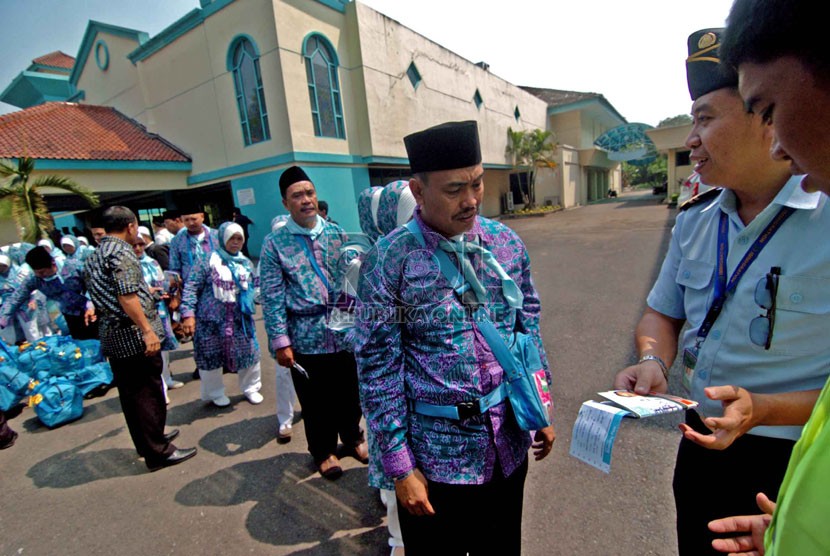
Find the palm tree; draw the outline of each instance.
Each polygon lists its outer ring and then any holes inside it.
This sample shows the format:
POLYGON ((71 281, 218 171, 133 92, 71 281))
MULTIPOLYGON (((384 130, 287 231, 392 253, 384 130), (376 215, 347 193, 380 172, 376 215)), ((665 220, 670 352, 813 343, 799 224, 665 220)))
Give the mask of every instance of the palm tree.
POLYGON ((11 207, 11 213, 19 228, 22 241, 34 243, 43 238, 54 228, 54 222, 41 192, 42 188, 56 188, 80 196, 93 208, 100 206, 98 196, 88 189, 65 177, 50 175, 40 176, 31 184, 30 179, 35 167, 34 159, 23 157, 16 161, 0 160, 0 179, 7 180, 0 188, 0 202, 7 201, 11 207))
POLYGON ((515 131, 508 127, 508 140, 505 153, 512 158, 514 168, 519 172, 527 174, 527 203, 529 208, 536 206, 535 190, 536 169, 541 168, 556 169, 557 163, 553 160, 559 145, 552 140, 553 132, 539 129, 527 131, 515 131))

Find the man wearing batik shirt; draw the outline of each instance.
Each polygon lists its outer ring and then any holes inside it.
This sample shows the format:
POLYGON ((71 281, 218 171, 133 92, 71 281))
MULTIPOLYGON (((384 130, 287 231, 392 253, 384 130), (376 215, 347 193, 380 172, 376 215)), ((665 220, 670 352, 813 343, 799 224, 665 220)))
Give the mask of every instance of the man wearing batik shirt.
POLYGON ((169 270, 178 274, 181 278, 182 284, 186 283, 191 270, 198 261, 203 258, 208 258, 218 245, 217 232, 204 224, 204 213, 202 209, 196 206, 181 211, 181 217, 185 227, 180 229, 171 241, 169 251, 169 270))
POLYGON ((144 280, 140 266, 131 246, 137 240, 138 228, 136 216, 127 207, 116 206, 106 209, 101 218, 106 232, 97 249, 85 262, 85 274, 91 297, 100 314, 100 336, 102 352, 109 360, 118 390, 120 401, 129 432, 137 451, 151 472, 183 462, 196 455, 196 448, 178 449, 172 443, 180 431, 174 430, 165 435, 166 405, 162 388, 160 340, 164 333, 156 308, 156 303, 144 280))
POLYGON ((472 409, 457 418, 428 416, 427 408, 455 408, 493 392, 503 382, 504 372, 470 316, 471 307, 483 305, 503 338, 509 341, 515 329, 529 334, 538 345, 544 369, 549 369, 539 334, 540 301, 532 282, 528 254, 520 238, 506 226, 477 215, 483 196, 483 168, 476 122, 446 123, 404 138, 413 175, 409 184, 418 204, 414 218, 426 245, 406 228, 399 228, 377 242, 361 266, 356 331, 361 398, 369 430, 377 444, 385 477, 392 480, 401 506, 400 519, 407 554, 520 554, 523 490, 527 469, 527 451, 532 445, 537 461, 550 452, 555 436, 552 425, 535 433, 534 443, 529 433, 520 429, 506 399, 482 413, 472 409), (454 262, 471 269, 464 273, 474 297, 459 300, 432 253, 442 248, 454 262), (484 266, 490 252, 498 263, 484 266), (492 535, 482 531, 482 523, 492 530, 492 535))
POLYGON ((291 369, 293 384, 302 407, 309 450, 321 475, 328 479, 337 479, 343 472, 336 454, 338 434, 348 453, 365 464, 368 460, 368 449, 359 425, 361 414, 358 394, 356 366, 353 355, 339 346, 336 337, 327 327, 328 308, 337 300, 337 285, 341 282, 338 270, 341 245, 348 239, 340 226, 319 217, 315 187, 301 167, 292 166, 281 175, 279 185, 284 206, 291 215, 286 224, 266 237, 260 260, 261 301, 270 350, 281 366, 291 369))

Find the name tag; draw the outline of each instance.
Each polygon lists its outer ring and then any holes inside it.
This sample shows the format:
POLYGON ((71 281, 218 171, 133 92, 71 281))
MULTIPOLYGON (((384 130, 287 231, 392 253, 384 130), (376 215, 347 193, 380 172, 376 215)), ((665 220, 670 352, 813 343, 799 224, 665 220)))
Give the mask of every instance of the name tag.
POLYGON ((695 369, 698 359, 698 355, 699 351, 697 347, 692 348, 686 348, 683 355, 684 373, 682 378, 683 386, 690 392, 695 369))

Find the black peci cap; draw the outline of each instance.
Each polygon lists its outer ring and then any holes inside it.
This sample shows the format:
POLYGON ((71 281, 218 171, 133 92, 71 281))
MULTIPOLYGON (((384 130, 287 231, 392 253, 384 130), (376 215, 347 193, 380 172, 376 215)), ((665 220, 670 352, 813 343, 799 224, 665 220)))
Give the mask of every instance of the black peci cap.
POLYGON ((412 173, 419 173, 464 168, 480 164, 482 160, 477 123, 473 121, 447 122, 407 136, 404 139, 412 173))
POLYGON ((186 204, 177 212, 182 216, 194 214, 204 213, 204 207, 200 204, 191 202, 186 204))
POLYGON ((689 55, 686 61, 688 88, 693 101, 702 96, 715 90, 727 87, 738 87, 738 75, 734 69, 720 62, 719 49, 724 28, 711 28, 697 31, 691 34, 688 39, 688 51, 689 55))
POLYGON ((300 166, 291 166, 284 171, 280 177, 279 184, 281 195, 284 199, 287 189, 291 186, 296 183, 303 181, 312 182, 300 166))

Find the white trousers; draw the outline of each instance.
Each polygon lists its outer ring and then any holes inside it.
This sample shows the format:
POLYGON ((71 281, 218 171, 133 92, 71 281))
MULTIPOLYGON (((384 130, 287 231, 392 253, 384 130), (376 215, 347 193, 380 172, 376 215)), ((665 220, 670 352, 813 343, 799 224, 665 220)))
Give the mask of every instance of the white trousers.
POLYGON ((291 425, 293 423, 296 394, 289 369, 277 364, 276 367, 276 408, 279 426, 291 425))
POLYGON ((380 498, 382 502, 386 507, 387 511, 387 525, 390 537, 388 543, 391 548, 404 547, 398 514, 398 505, 395 490, 379 489, 380 493, 380 498))
POLYGON ((172 381, 171 374, 169 368, 169 351, 161 351, 160 353, 162 360, 162 387, 166 404, 169 403, 168 391, 169 385, 172 381))
POLYGON ((169 366, 169 351, 161 351, 161 355, 163 364, 162 369, 162 374, 163 384, 165 385, 165 389, 171 386, 173 382, 169 366))
MULTIPOLYGON (((44 336, 51 336, 51 331, 48 326, 43 326, 39 325, 37 318, 28 321, 19 315, 13 316, 17 321, 24 335, 26 342, 33 343, 39 340, 44 336)), ((5 329, 0 329, 0 337, 12 346, 17 340, 14 323, 10 323, 5 329)))
MULTIPOLYGON (((201 399, 205 401, 212 401, 225 395, 225 389, 223 379, 223 368, 209 370, 199 369, 201 380, 200 385, 201 399)), ((243 394, 248 395, 257 392, 261 389, 261 365, 258 360, 255 364, 247 368, 238 370, 237 374, 239 387, 243 394)))

